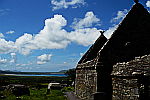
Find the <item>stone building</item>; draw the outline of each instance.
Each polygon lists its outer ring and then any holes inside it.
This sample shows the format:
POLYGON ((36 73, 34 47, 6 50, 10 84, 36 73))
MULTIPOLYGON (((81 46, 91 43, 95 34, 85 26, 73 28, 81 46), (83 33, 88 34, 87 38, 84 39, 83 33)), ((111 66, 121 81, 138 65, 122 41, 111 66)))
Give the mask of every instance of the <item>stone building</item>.
POLYGON ((150 83, 149 85, 150 79, 150 55, 146 55, 141 57, 136 57, 135 59, 130 61, 130 62, 117 63, 117 64, 113 66, 112 77, 113 95, 113 99, 121 99, 132 100, 136 100, 140 99, 143 100, 143 98, 148 98, 150 99, 148 96, 150 95, 150 83))
MULTIPOLYGON (((92 99, 99 100, 97 99, 106 100, 111 100, 112 98, 113 91, 112 82, 112 77, 113 65, 114 65, 119 62, 127 62, 133 60, 137 57, 150 54, 150 16, 149 12, 145 9, 143 5, 138 2, 138 0, 135 0, 135 3, 125 17, 121 22, 108 40, 107 41, 106 37, 102 34, 83 56, 78 63, 76 69, 76 78, 75 91, 77 96, 84 99, 92 99)), ((150 95, 145 97, 150 98, 150 95)), ((149 85, 149 80, 148 83, 149 85)))

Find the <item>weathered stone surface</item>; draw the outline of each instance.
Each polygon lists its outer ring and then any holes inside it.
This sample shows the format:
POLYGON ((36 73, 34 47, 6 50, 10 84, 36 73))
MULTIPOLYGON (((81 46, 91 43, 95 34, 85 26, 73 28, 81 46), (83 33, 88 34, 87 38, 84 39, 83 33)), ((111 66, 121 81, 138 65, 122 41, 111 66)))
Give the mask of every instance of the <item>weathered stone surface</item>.
POLYGON ((113 66, 113 70, 111 75, 113 75, 112 81, 113 91, 113 98, 120 99, 130 99, 137 100, 144 97, 145 98, 149 98, 150 86, 150 55, 146 55, 141 57, 136 57, 135 60, 131 60, 130 62, 118 63, 117 64, 113 66))

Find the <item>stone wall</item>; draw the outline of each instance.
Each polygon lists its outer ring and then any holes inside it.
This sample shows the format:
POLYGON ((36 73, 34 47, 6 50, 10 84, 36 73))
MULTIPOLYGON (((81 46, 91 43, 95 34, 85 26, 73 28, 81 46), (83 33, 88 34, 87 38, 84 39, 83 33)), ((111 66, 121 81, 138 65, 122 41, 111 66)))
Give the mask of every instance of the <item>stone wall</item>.
POLYGON ((78 64, 78 66, 76 70, 76 79, 75 88, 76 86, 75 91, 77 96, 83 99, 88 99, 92 100, 94 98, 93 95, 97 90, 97 74, 96 69, 91 65, 95 65, 90 63, 92 62, 88 62, 83 64, 78 64))
POLYGON ((113 99, 116 100, 114 99, 121 100, 126 100, 124 99, 129 100, 135 100, 139 99, 138 83, 136 82, 139 80, 135 79, 128 79, 116 78, 112 78, 113 84, 112 82, 113 88, 113 99))
POLYGON ((150 99, 150 55, 146 55, 141 57, 136 57, 135 60, 129 61, 131 62, 123 63, 117 63, 117 64, 113 66, 113 70, 111 75, 112 75, 113 79, 112 77, 113 94, 113 98, 114 100, 119 99, 124 99, 129 100, 127 99, 136 100, 146 100, 142 98, 144 97, 147 100, 147 98, 150 99))

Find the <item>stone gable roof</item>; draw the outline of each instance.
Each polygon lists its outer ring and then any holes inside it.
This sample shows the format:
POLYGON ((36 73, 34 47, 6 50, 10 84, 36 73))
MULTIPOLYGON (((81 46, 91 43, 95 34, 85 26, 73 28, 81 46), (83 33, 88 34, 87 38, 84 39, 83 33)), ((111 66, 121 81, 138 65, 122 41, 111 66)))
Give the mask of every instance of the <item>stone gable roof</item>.
POLYGON ((143 5, 139 3, 135 3, 132 7, 128 13, 118 26, 116 30, 115 30, 111 36, 107 41, 104 46, 103 46, 99 52, 99 57, 103 58, 104 57, 109 57, 110 61, 112 58, 114 63, 115 61, 115 63, 119 61, 121 62, 128 61, 134 59, 133 57, 145 55, 150 53, 150 13, 145 9, 143 5), (129 56, 130 54, 130 58, 129 56))
POLYGON ((100 36, 95 42, 83 56, 79 62, 78 63, 78 64, 83 63, 84 63, 93 59, 96 58, 98 52, 107 40, 107 39, 102 33, 100 36))

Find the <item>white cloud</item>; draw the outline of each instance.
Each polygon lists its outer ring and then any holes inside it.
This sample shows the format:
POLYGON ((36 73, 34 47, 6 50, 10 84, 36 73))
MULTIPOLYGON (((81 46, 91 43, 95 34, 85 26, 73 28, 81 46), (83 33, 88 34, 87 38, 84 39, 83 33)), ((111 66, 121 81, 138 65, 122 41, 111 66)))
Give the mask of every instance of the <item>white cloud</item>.
POLYGON ((67 64, 68 63, 64 61, 63 64, 67 64))
MULTIPOLYGON (((120 22, 125 16, 127 12, 127 9, 122 10, 124 11, 118 11, 117 16, 117 17, 111 19, 110 23, 114 23, 112 22, 116 23, 120 22)), ((111 26, 113 27, 109 27, 109 28, 104 34, 107 39, 109 39, 113 33, 116 29, 118 25, 114 24, 111 26)))
POLYGON ((7 32, 5 33, 7 34, 12 34, 16 32, 11 30, 7 32))
POLYGON ((149 7, 150 7, 150 1, 147 1, 146 6, 149 7))
POLYGON ((123 18, 124 18, 127 12, 127 9, 122 10, 124 11, 118 11, 117 16, 118 17, 112 18, 110 22, 112 23, 115 22, 115 23, 118 22, 123 18))
POLYGON ((0 34, 0 38, 4 38, 5 37, 1 32, 0 34))
POLYGON ((11 61, 8 62, 12 63, 16 63, 17 61, 17 57, 15 53, 11 53, 11 57, 12 57, 11 61))
MULTIPOLYGON (((80 21, 76 21, 79 19, 75 18, 74 17, 74 21, 71 27, 75 29, 79 29, 87 27, 91 27, 93 23, 98 23, 99 23, 100 19, 95 16, 97 15, 93 15, 95 14, 91 11, 89 13, 88 11, 85 15, 85 18, 83 19, 78 20, 80 21)), ((99 25, 100 24, 98 24, 98 25, 99 25)))
POLYGON ((29 63, 26 65, 31 65, 34 64, 29 61, 26 61, 29 63))
POLYGON ((80 53, 80 56, 84 55, 82 54, 84 53, 80 53))
POLYGON ((15 53, 11 53, 12 58, 13 58, 17 55, 15 53))
MULTIPOLYGON (((80 45, 87 46, 93 44, 95 40, 99 37, 100 34, 98 29, 93 27, 93 23, 98 24, 100 20, 92 13, 94 12, 87 12, 85 16, 85 18, 78 20, 80 21, 74 22, 73 21, 72 28, 74 28, 74 31, 68 32, 64 29, 62 28, 67 25, 67 20, 61 15, 54 15, 54 17, 45 20, 45 25, 43 29, 37 34, 33 36, 33 35, 26 33, 18 38, 15 42, 11 41, 6 41, 5 39, 1 39, 0 37, 0 53, 3 54, 9 53, 11 52, 15 52, 20 51, 18 52, 26 56, 27 56, 34 50, 36 50, 41 49, 39 50, 48 49, 57 49, 66 48, 68 44, 72 44, 70 43, 72 42, 76 43, 80 45), (90 28, 91 27, 93 28, 90 28)), ((14 60, 10 61, 13 62, 13 61, 14 60)), ((40 63, 42 62, 37 62, 40 63)))
POLYGON ((16 48, 14 45, 14 42, 12 41, 6 41, 5 39, 1 39, 0 37, 0 54, 5 54, 11 52, 15 51, 14 52, 16 51, 15 47, 16 48))
POLYGON ((27 44, 30 43, 30 42, 33 38, 31 34, 23 33, 25 34, 17 39, 16 40, 15 45, 18 47, 23 47, 27 44))
POLYGON ((45 24, 44 29, 40 31, 40 33, 35 36, 34 39, 34 43, 36 43, 39 48, 42 49, 55 49, 55 48, 57 49, 66 48, 67 45, 71 43, 71 41, 70 40, 65 37, 67 37, 67 33, 66 30, 62 29, 63 26, 66 26, 67 22, 65 18, 63 17, 61 16, 63 15, 54 15, 54 18, 48 19, 45 20, 45 24))
POLYGON ((33 43, 32 44, 33 38, 33 36, 31 34, 23 33, 25 34, 17 39, 16 38, 15 46, 17 47, 17 51, 18 49, 20 53, 26 56, 28 56, 28 54, 32 51, 30 50, 35 49, 39 48, 34 46, 36 45, 33 43))
POLYGON ((53 0, 51 2, 52 5, 54 5, 52 9, 53 11, 56 10, 64 8, 65 9, 69 7, 70 6, 72 6, 72 8, 76 8, 81 6, 82 4, 83 6, 87 3, 83 1, 85 0, 68 0, 70 1, 67 0, 69 2, 65 2, 67 1, 65 0, 59 0, 61 1, 53 0))
POLYGON ((37 61, 37 64, 42 65, 40 64, 45 64, 46 62, 47 61, 42 62, 44 61, 37 61))
POLYGON ((16 60, 12 59, 8 62, 13 63, 15 63, 15 61, 16 60))
POLYGON ((109 27, 109 28, 104 34, 104 36, 108 39, 109 39, 117 27, 119 25, 115 25, 114 23, 113 27, 109 27))
POLYGON ((37 61, 38 59, 37 64, 44 64, 49 61, 50 61, 50 60, 52 56, 52 54, 44 54, 42 55, 37 57, 37 61))
POLYGON ((16 66, 19 66, 21 64, 16 64, 16 66))
POLYGON ((95 40, 96 42, 96 40, 100 35, 99 30, 96 29, 98 28, 86 28, 84 29, 78 29, 74 31, 71 31, 70 35, 69 33, 68 35, 68 39, 69 37, 71 41, 78 44, 79 45, 88 46, 94 43, 95 40))
POLYGON ((7 61, 7 59, 1 59, 1 56, 0 59, 0 64, 5 64, 7 61))
POLYGON ((99 37, 100 33, 99 35, 99 30, 96 29, 98 28, 94 28, 93 25, 95 22, 97 26, 98 24, 99 26, 100 19, 96 17, 96 14, 95 16, 91 10, 89 13, 88 11, 85 15, 85 18, 81 19, 78 21, 77 22, 77 18, 75 18, 73 23, 72 23, 71 27, 75 29, 75 31, 71 31, 69 35, 68 36, 69 39, 73 42, 78 43, 76 44, 87 46, 93 44, 95 40, 99 37), (93 28, 90 28, 91 27, 93 28))
POLYGON ((80 45, 82 45, 87 46, 92 44, 99 36, 100 35, 97 29, 95 28, 86 28, 92 26, 92 23, 97 23, 101 20, 97 18, 96 17, 93 13, 94 12, 87 12, 84 19, 82 21, 82 19, 78 22, 72 24, 75 26, 79 25, 81 26, 77 28, 79 29, 75 29, 75 31, 68 32, 62 28, 67 25, 67 20, 61 15, 54 15, 54 18, 48 19, 45 20, 45 24, 44 29, 40 31, 41 32, 33 37, 32 35, 26 33, 25 36, 21 36, 28 39, 24 39, 24 41, 22 41, 22 38, 19 38, 16 42, 16 43, 14 44, 19 45, 23 47, 19 49, 20 53, 24 54, 25 55, 29 54, 32 51, 30 50, 43 49, 57 49, 66 48, 66 46, 72 42, 74 42, 80 45), (91 21, 88 21, 89 20, 91 21), (86 22, 87 21, 89 22, 86 22), (21 41, 18 41, 19 40, 21 41))
POLYGON ((44 54, 42 55, 37 57, 38 60, 45 61, 50 61, 52 54, 47 55, 49 54, 44 54))
POLYGON ((26 66, 26 64, 21 64, 21 66, 26 66))

